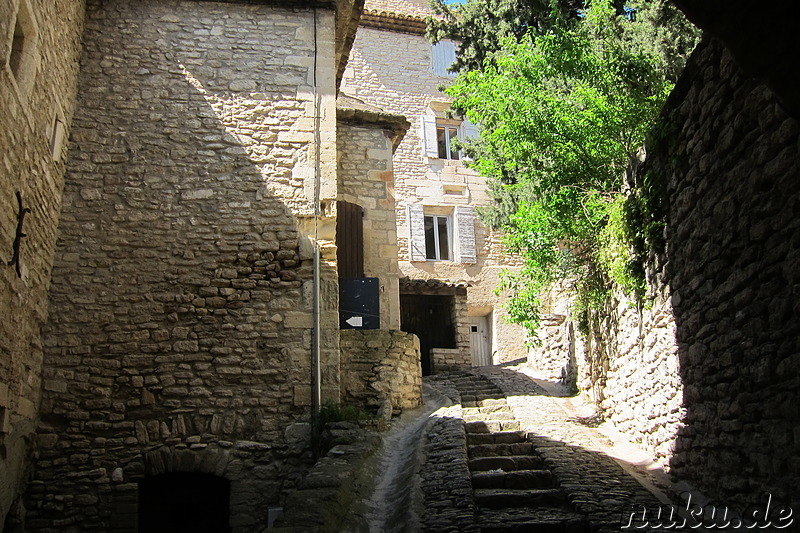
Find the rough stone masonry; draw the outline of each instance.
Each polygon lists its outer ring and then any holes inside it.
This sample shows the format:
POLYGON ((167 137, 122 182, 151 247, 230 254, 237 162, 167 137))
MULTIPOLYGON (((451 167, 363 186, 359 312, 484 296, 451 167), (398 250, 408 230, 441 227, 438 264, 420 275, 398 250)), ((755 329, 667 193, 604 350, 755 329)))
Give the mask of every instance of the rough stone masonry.
MULTIPOLYGON (((311 295, 311 255, 304 239, 305 218, 313 213, 314 138, 319 125, 322 198, 335 198, 336 177, 333 14, 332 10, 286 9, 263 5, 173 1, 91 1, 87 7, 79 90, 50 301, 50 319, 44 333, 45 355, 44 392, 36 469, 29 490, 29 530, 136 530, 137 479, 169 471, 197 471, 229 478, 233 531, 253 531, 267 520, 267 506, 277 504, 289 473, 302 466, 308 446, 295 442, 294 422, 307 421, 310 396, 311 295), (319 124, 315 120, 314 83, 320 97, 319 124)), ((326 389, 338 399, 338 318, 334 268, 323 267, 323 377, 326 389)))

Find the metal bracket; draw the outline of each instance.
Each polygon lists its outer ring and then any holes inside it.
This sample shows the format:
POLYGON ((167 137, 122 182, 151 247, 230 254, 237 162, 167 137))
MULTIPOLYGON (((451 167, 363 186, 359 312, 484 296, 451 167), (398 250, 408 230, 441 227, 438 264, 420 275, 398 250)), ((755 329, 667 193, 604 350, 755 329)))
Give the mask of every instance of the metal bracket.
POLYGON ((21 239, 28 236, 23 231, 24 218, 26 214, 31 212, 31 208, 24 208, 21 193, 17 190, 16 195, 19 207, 16 234, 13 246, 13 255, 11 260, 6 264, 9 266, 16 266, 16 272, 19 278, 21 278, 20 259, 21 239))

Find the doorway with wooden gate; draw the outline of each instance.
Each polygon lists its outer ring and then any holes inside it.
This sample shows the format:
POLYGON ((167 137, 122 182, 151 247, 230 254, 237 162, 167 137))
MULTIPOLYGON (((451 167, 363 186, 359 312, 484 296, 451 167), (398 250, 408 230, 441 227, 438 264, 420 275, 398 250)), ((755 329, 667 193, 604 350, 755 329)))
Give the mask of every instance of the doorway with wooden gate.
POLYGON ((456 342, 454 312, 454 297, 446 295, 406 294, 400 294, 401 318, 401 330, 407 332, 415 334, 420 340, 420 347, 422 375, 430 375, 433 370, 431 355, 431 348, 457 348, 456 342))

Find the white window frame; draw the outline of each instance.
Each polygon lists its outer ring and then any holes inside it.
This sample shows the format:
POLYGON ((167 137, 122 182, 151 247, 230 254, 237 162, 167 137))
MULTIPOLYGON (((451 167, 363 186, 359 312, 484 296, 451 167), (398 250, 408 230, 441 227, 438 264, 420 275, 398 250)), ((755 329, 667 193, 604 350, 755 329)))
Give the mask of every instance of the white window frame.
POLYGON ((437 154, 439 159, 446 160, 459 160, 463 159, 463 155, 461 151, 455 151, 451 144, 451 138, 450 131, 456 130, 456 139, 463 140, 463 132, 462 123, 448 120, 436 120, 436 128, 437 154), (444 139, 444 152, 442 152, 442 147, 439 140, 439 131, 443 129, 444 139))
POLYGON ((453 235, 452 218, 450 215, 430 214, 424 214, 424 221, 427 222, 428 218, 432 220, 434 246, 433 253, 428 248, 428 236, 426 231, 425 240, 425 248, 426 260, 431 261, 452 261, 453 255, 453 235), (444 220, 446 225, 447 245, 448 257, 442 257, 441 250, 441 243, 438 229, 440 220, 444 220))

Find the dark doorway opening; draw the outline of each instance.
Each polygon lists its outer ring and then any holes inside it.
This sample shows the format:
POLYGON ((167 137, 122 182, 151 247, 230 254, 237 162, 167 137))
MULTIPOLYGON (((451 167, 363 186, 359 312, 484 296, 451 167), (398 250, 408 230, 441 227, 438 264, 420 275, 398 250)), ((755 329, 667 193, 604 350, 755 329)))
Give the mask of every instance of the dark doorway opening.
POLYGON ((401 318, 401 330, 418 336, 420 340, 422 375, 430 375, 433 369, 430 351, 433 348, 456 348, 456 340, 453 316, 454 296, 411 294, 400 294, 401 318))
POLYGON ((139 532, 147 533, 226 533, 230 531, 229 516, 230 482, 226 479, 209 474, 176 472, 149 477, 139 482, 139 532))

